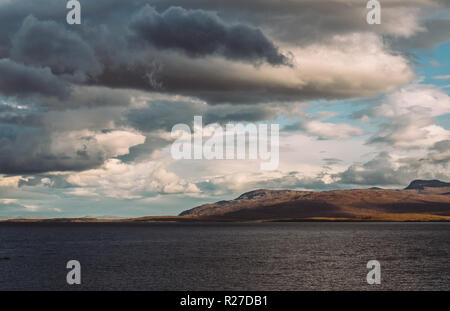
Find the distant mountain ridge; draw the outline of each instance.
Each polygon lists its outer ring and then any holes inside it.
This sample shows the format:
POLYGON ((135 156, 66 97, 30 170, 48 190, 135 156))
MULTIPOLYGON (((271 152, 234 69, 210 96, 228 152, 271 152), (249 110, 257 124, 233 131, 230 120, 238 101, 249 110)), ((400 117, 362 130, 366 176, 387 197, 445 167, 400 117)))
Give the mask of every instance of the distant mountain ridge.
POLYGON ((410 189, 419 190, 423 190, 427 187, 434 188, 446 187, 450 187, 450 183, 439 181, 441 180, 414 180, 404 189, 407 190, 412 190, 410 189))
POLYGON ((450 199, 448 195, 450 183, 443 182, 438 180, 416 180, 403 190, 389 190, 377 188, 348 190, 337 190, 320 192, 306 191, 260 189, 247 192, 232 200, 202 205, 181 213, 180 216, 184 216, 230 220, 286 220, 324 218, 336 220, 342 219, 405 220, 416 220, 430 218, 450 220, 450 199))

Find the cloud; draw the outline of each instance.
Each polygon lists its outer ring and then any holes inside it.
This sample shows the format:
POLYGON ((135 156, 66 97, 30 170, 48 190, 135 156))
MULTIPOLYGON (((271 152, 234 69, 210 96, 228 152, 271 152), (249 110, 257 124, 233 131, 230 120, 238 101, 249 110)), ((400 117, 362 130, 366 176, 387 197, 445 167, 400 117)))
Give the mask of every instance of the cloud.
MULTIPOLYGON (((84 25, 68 29, 59 16, 64 16, 65 7, 55 0, 44 0, 48 9, 22 0, 6 4, 0 12, 0 57, 9 58, 36 68, 50 68, 52 73, 70 82, 73 89, 82 85, 133 89, 182 95, 199 98, 211 104, 223 103, 242 104, 280 101, 284 102, 314 99, 338 99, 373 96, 381 92, 389 92, 415 78, 407 58, 394 52, 374 28, 369 28, 364 18, 348 28, 342 26, 352 20, 348 16, 355 13, 352 8, 338 1, 318 3, 309 1, 304 3, 263 1, 257 6, 250 2, 236 1, 211 3, 203 1, 164 2, 139 0, 133 4, 117 1, 88 3, 83 6, 84 25), (330 24, 322 31, 325 39, 311 35, 308 40, 302 40, 302 32, 307 36, 310 17, 316 23, 330 24), (276 35, 280 29, 287 29, 292 34, 287 41, 276 35), (264 7, 274 9, 270 21, 264 22, 264 7), (321 14, 325 9, 329 12, 330 7, 337 10, 334 17, 321 14), (288 63, 281 51, 289 51, 289 66, 280 66, 288 63), (121 14, 115 14, 114 8, 120 8, 121 14), (283 21, 293 22, 287 28, 283 21)), ((37 89, 32 91, 46 95, 50 92, 42 85, 42 90, 37 89)), ((51 107, 65 107, 71 100, 59 105, 53 100, 51 107)), ((400 12, 409 11, 402 6, 396 6, 400 12)), ((422 3, 417 3, 418 8, 427 7, 422 3)), ((354 6, 365 12, 365 6, 354 6)), ((41 102, 48 107, 46 97, 41 102)), ((404 27, 417 32, 415 27, 404 27)))
POLYGON ((124 163, 117 159, 110 159, 104 163, 101 167, 72 174, 67 178, 67 182, 86 190, 76 190, 76 195, 87 196, 98 196, 120 199, 139 199, 157 194, 197 193, 199 190, 196 185, 181 178, 166 169, 165 163, 159 163, 148 159, 145 161, 135 164, 130 164, 124 163), (99 178, 103 181, 98 183, 99 178))
POLYGON ((229 18, 242 18, 268 31, 270 35, 284 41, 306 43, 325 40, 337 34, 348 34, 356 32, 375 32, 379 34, 400 37, 410 37, 417 32, 423 31, 422 20, 426 12, 440 7, 441 9, 446 6, 445 1, 422 0, 414 1, 383 0, 382 5, 382 23, 375 28, 368 24, 365 19, 367 12, 366 3, 359 0, 331 0, 321 1, 313 0, 291 1, 263 0, 257 2, 249 0, 244 1, 238 0, 218 0, 214 1, 192 0, 179 0, 163 1, 159 0, 153 2, 155 6, 161 9, 177 5, 192 9, 216 10, 221 12, 221 16, 229 18))
POLYGON ((397 119, 393 119, 388 123, 383 123, 380 130, 368 140, 368 144, 382 144, 394 147, 394 148, 405 149, 424 148, 444 139, 450 137, 450 132, 442 127, 434 124, 435 120, 426 116, 414 115, 409 116, 404 116, 397 119))
POLYGON ((4 188, 8 189, 9 188, 14 188, 18 187, 18 185, 21 179, 21 176, 10 176, 0 175, 0 189, 4 188))
POLYGON ((326 180, 325 175, 319 174, 316 176, 306 176, 303 174, 294 171, 287 174, 281 177, 259 182, 258 188, 264 188, 269 187, 272 189, 291 189, 314 190, 334 190, 339 189, 339 186, 325 182, 326 180))
POLYGON ((404 157, 394 156, 386 152, 381 152, 371 160, 362 164, 353 164, 344 171, 332 176, 337 179, 339 184, 373 186, 405 186, 415 179, 439 179, 446 180, 450 178, 450 175, 443 170, 442 167, 430 165, 433 159, 424 158, 418 157, 404 157))
POLYGON ((288 59, 279 52, 277 47, 257 28, 237 23, 228 25, 215 14, 200 10, 187 10, 180 7, 172 7, 160 14, 153 8, 147 5, 133 19, 130 27, 144 40, 159 49, 173 49, 182 51, 192 57, 198 57, 210 55, 222 55, 229 59, 247 61, 254 63, 265 61, 273 65, 288 65, 288 59))
POLYGON ((375 110, 376 116, 385 117, 397 117, 410 114, 426 114, 430 116, 439 116, 450 112, 450 96, 438 88, 428 85, 412 84, 402 88, 397 91, 387 95, 386 100, 375 110))
POLYGON ((361 129, 345 123, 339 123, 323 122, 316 120, 310 120, 312 121, 307 121, 300 124, 300 128, 310 135, 316 136, 320 139, 346 139, 350 138, 354 136, 359 136, 364 134, 364 131, 361 129))
POLYGON ((23 104, 29 104, 36 103, 50 111, 62 111, 70 109, 75 110, 82 108, 99 109, 108 107, 113 110, 117 107, 123 107, 124 109, 132 105, 132 101, 136 98, 141 96, 143 92, 125 89, 117 89, 105 87, 93 86, 82 86, 76 85, 72 87, 70 95, 67 97, 62 99, 53 97, 41 96, 38 98, 34 98, 32 102, 28 101, 22 101, 23 104))
POLYGON ((129 153, 129 147, 144 143, 145 137, 136 133, 125 131, 96 132, 85 130, 57 133, 49 133, 42 129, 17 129, 5 127, 0 127, 0 172, 4 174, 31 174, 54 171, 80 171, 100 166, 109 158, 129 153))
MULTIPOLYGON (((341 114, 334 111, 323 110, 313 113, 306 113, 303 109, 299 109, 295 114, 292 110, 290 116, 294 120, 294 122, 283 127, 283 130, 288 132, 295 131, 301 131, 309 135, 322 140, 343 140, 358 136, 365 135, 365 130, 347 123, 340 123, 328 121, 326 120, 341 114)), ((304 104, 309 108, 313 107, 313 104, 304 104)))
POLYGON ((148 73, 153 71, 143 60, 140 66, 108 67, 98 79, 98 83, 111 87, 131 88, 175 94, 199 98, 210 104, 226 103, 237 104, 250 104, 270 102, 292 102, 310 99, 337 99, 374 96, 379 93, 392 91, 399 86, 409 83, 414 77, 407 59, 391 53, 379 37, 369 34, 353 34, 348 36, 341 36, 326 44, 319 43, 301 47, 290 48, 294 63, 293 67, 283 66, 276 67, 266 64, 256 67, 252 65, 216 57, 211 57, 203 59, 187 57, 174 52, 156 52, 146 58, 158 62, 161 69, 152 77, 163 87, 156 89, 148 80, 148 73))
POLYGON ((102 67, 97 60, 93 50, 78 34, 67 30, 53 21, 40 21, 31 15, 25 18, 21 27, 12 39, 12 45, 10 57, 15 61, 32 66, 47 67, 51 69, 53 74, 62 75, 62 74, 77 75, 95 75, 101 73, 102 67))
POLYGON ((324 161, 326 165, 333 165, 341 163, 342 161, 341 159, 333 158, 324 158, 323 161, 324 161))
POLYGON ((285 172, 278 171, 267 174, 256 172, 240 172, 229 174, 214 176, 197 183, 197 185, 205 195, 217 196, 222 198, 225 196, 234 196, 256 189, 287 189, 310 190, 328 190, 345 188, 341 185, 334 183, 328 175, 320 173, 315 176, 296 171, 285 172))
POLYGON ((250 106, 244 105, 229 105, 225 104, 213 105, 208 105, 204 102, 196 100, 191 101, 169 100, 148 100, 147 103, 136 108, 131 108, 125 112, 125 124, 133 127, 141 131, 148 132, 162 130, 170 132, 173 126, 179 123, 191 125, 195 116, 202 116, 204 125, 215 123, 242 122, 240 121, 254 122, 273 119, 276 113, 289 112, 292 108, 281 105, 271 104, 263 104, 250 106))
MULTIPOLYGON (((448 31, 446 31, 450 26, 450 20, 447 18, 443 19, 439 18, 433 18, 431 19, 425 19, 420 31, 415 32, 411 35, 407 37, 399 38, 393 38, 389 40, 394 49, 399 49, 404 51, 422 49, 431 49, 436 47, 446 42, 450 41, 450 35, 448 31)), ((447 8, 447 15, 449 10, 447 8)))
POLYGON ((151 174, 152 178, 148 186, 151 191, 156 191, 160 193, 166 194, 181 193, 192 193, 201 192, 195 184, 186 182, 178 177, 177 175, 172 172, 167 171, 164 167, 160 167, 151 174))
POLYGON ((62 210, 58 208, 52 208, 41 206, 33 200, 24 200, 12 199, 6 198, 8 199, 0 199, 0 210, 2 213, 6 213, 11 216, 5 219, 18 217, 23 218, 17 215, 22 215, 31 214, 36 215, 37 212, 49 211, 52 212, 60 213, 62 210))
POLYGON ((247 105, 230 105, 226 104, 210 105, 197 100, 176 100, 167 98, 162 100, 154 99, 147 99, 136 107, 124 111, 123 118, 116 123, 126 126, 131 127, 146 135, 146 143, 131 148, 129 154, 119 157, 125 162, 146 160, 147 157, 168 145, 174 140, 170 135, 173 126, 180 123, 186 124, 191 127, 195 116, 202 116, 204 126, 212 124, 224 124, 232 122, 254 122, 272 120, 280 113, 289 113, 295 105, 262 104, 249 106, 247 105))
POLYGON ((444 80, 450 79, 450 75, 442 75, 440 76, 436 76, 434 77, 435 79, 444 80))
POLYGON ((16 96, 21 97, 33 95, 40 95, 51 96, 59 98, 65 98, 69 96, 71 89, 70 84, 60 79, 52 74, 51 70, 47 67, 44 68, 40 67, 26 66, 8 59, 0 59, 0 93, 7 96, 16 96))
POLYGON ((29 187, 35 187, 39 186, 53 188, 53 189, 60 188, 69 188, 74 186, 67 182, 66 179, 67 175, 59 174, 44 174, 40 175, 35 175, 26 177, 22 177, 18 182, 18 188, 29 187))
POLYGON ((340 183, 356 185, 395 185, 404 184, 410 181, 416 177, 416 172, 405 167, 398 168, 396 169, 391 156, 387 152, 382 152, 373 159, 363 164, 353 164, 345 171, 337 175, 340 179, 340 183))
POLYGON ((434 144, 427 156, 426 160, 434 164, 442 164, 445 168, 450 162, 450 140, 444 140, 438 142, 434 144))
POLYGON ((0 203, 5 204, 9 204, 18 202, 18 200, 17 199, 13 199, 3 198, 5 199, 0 199, 0 203))
POLYGON ((18 210, 25 209, 25 207, 19 203, 19 200, 15 199, 1 199, 0 202, 0 211, 5 212, 5 211, 18 210))
POLYGON ((389 122, 383 122, 380 126, 380 130, 368 140, 368 144, 383 144, 403 149, 421 148, 428 147, 439 141, 450 138, 450 131, 436 124, 435 117, 450 113, 450 97, 440 89, 431 86, 414 84, 387 95, 381 103, 370 108, 364 112, 359 112, 360 116, 365 114, 372 117, 387 118, 389 122))

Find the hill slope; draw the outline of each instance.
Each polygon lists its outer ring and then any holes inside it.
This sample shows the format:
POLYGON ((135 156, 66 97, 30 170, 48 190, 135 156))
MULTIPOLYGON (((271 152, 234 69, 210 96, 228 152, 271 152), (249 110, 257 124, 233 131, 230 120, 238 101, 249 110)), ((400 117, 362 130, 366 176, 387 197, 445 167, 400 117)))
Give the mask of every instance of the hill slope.
POLYGON ((441 180, 421 180, 417 179, 419 180, 414 180, 404 189, 407 190, 417 190, 423 193, 423 192, 434 193, 441 193, 450 192, 450 183, 439 181, 441 180))
POLYGON ((203 205, 183 212, 179 216, 185 216, 231 220, 291 220, 320 218, 334 220, 358 220, 370 219, 377 220, 428 220, 433 219, 450 220, 450 196, 445 193, 447 187, 442 187, 441 192, 437 191, 427 192, 421 189, 395 190, 372 189, 342 190, 319 192, 283 190, 269 190, 261 189, 246 193, 233 200, 203 205))

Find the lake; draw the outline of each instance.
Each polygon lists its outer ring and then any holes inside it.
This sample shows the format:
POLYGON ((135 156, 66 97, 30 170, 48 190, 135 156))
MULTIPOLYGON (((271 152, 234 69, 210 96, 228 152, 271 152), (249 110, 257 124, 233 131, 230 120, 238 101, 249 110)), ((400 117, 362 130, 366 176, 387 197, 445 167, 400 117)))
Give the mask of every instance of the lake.
POLYGON ((50 224, 36 223, 24 224, 0 224, 0 290, 256 290, 450 290, 450 223, 359 223, 305 222, 301 223, 161 223, 115 224, 88 223, 50 224), (81 263, 81 285, 67 285, 66 280, 66 262, 74 259, 81 263), (381 285, 368 285, 365 279, 369 269, 365 266, 369 260, 378 260, 381 265, 381 285))

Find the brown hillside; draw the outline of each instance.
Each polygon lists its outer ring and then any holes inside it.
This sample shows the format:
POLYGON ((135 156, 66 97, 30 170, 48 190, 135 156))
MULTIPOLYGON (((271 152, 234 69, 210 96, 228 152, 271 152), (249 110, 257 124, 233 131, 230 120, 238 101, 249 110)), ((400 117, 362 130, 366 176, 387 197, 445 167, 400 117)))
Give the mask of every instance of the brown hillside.
POLYGON ((342 218, 351 219, 356 218, 360 219, 369 217, 376 219, 382 216, 392 218, 394 214, 400 218, 407 218, 407 214, 424 215, 445 216, 450 217, 450 195, 435 193, 421 193, 415 190, 392 190, 364 189, 362 190, 340 190, 321 192, 278 190, 258 190, 243 194, 235 200, 223 201, 211 204, 206 204, 184 212, 179 215, 186 216, 209 217, 219 217, 227 219, 252 220, 302 218, 342 218))

